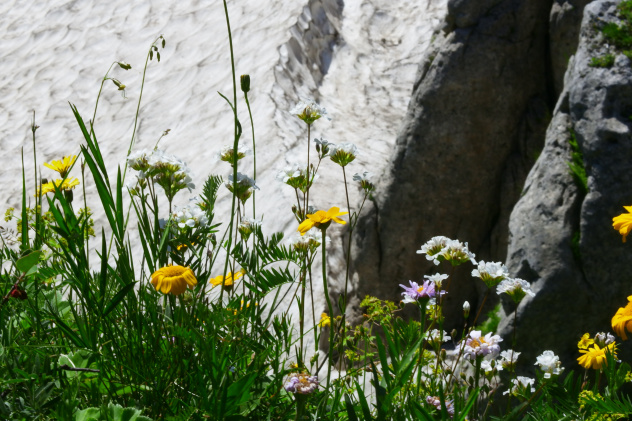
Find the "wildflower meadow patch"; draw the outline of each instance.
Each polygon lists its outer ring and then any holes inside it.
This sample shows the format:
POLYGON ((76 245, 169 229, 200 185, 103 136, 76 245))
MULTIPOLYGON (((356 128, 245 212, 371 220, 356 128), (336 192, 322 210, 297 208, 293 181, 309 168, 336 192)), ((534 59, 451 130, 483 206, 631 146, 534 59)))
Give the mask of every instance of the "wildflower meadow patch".
MULTIPOLYGON (((342 295, 329 293, 328 248, 341 247, 349 260, 353 232, 367 200, 372 200, 375 187, 370 173, 360 168, 349 174, 359 152, 356 145, 312 138, 312 128, 331 116, 313 100, 297 98, 298 104, 286 114, 288 119, 299 119, 306 132, 304 160, 278 169, 276 177, 295 198, 292 207, 272 217, 290 220, 296 232, 287 239, 281 232, 266 236, 262 231, 265 221, 257 216, 256 199, 267 187, 257 184, 255 126, 238 121, 237 105, 245 103, 252 121, 248 93, 257 87, 247 74, 237 78, 233 67, 232 97, 220 94, 233 113, 234 138, 231 145, 215 145, 217 159, 232 172, 226 178, 211 173, 201 182, 181 159, 160 149, 161 135, 153 149, 138 149, 136 143, 137 113, 124 164, 104 162, 97 131, 75 106, 69 106, 84 137, 80 149, 43 165, 32 178, 23 173, 21 209, 8 209, 4 218, 10 227, 2 229, 0 292, 0 419, 14 420, 337 420, 626 419, 632 414, 632 403, 623 390, 632 379, 629 364, 616 358, 632 330, 632 294, 612 318, 612 332, 587 333, 578 339, 577 365, 564 368, 555 350, 543 350, 535 361, 521 361, 514 317, 513 336, 505 339, 481 325, 483 307, 490 294, 507 295, 513 308, 538 292, 527 281, 513 277, 503 263, 478 260, 465 242, 440 236, 429 239, 410 259, 426 257, 439 271, 414 280, 388 279, 403 297, 398 303, 367 295, 361 302, 365 322, 353 325, 347 319, 351 262, 347 259, 342 295), (444 329, 444 299, 450 292, 454 270, 467 271, 486 293, 477 309, 463 302, 464 327, 447 333, 444 329), (321 209, 310 202, 310 191, 320 188, 317 179, 322 164, 339 171, 346 194, 337 206, 321 209), (96 188, 99 201, 77 200, 75 193, 90 183, 96 188), (218 194, 228 191, 231 196, 230 211, 220 212, 216 206, 218 194), (175 200, 199 184, 201 193, 180 207, 175 200), (134 253, 130 239, 132 223, 137 230, 142 253, 134 253), (348 236, 334 245, 328 236, 331 230, 346 230, 348 236), (350 203, 349 188, 361 191, 360 203, 350 203), (96 226, 93 218, 95 208, 104 215, 104 226, 96 226), (407 305, 417 313, 414 319, 400 315, 407 305), (244 130, 251 130, 252 146, 241 141, 244 130), (319 295, 324 297, 325 312, 314 301, 319 295), (241 162, 252 155, 252 167, 241 162), (291 308, 297 308, 298 319, 291 316, 291 308)), ((614 217, 613 225, 625 241, 632 225, 629 206, 626 213, 614 217)), ((160 35, 147 51, 147 64, 160 60, 166 39, 160 35)), ((102 79, 124 93, 126 85, 108 74, 102 79)), ((33 120, 33 157, 37 157, 37 128, 33 120)), ((112 65, 130 71, 131 64, 115 61, 112 65)), ((98 96, 92 116, 98 112, 98 96)))

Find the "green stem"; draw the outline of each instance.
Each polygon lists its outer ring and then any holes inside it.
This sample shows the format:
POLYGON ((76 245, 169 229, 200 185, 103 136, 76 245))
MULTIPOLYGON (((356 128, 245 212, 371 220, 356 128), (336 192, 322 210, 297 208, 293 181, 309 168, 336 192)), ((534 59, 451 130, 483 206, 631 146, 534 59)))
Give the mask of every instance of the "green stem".
POLYGON ((312 125, 308 124, 308 134, 307 139, 308 137, 307 160, 307 168, 306 175, 307 183, 306 192, 303 211, 304 213, 303 218, 307 218, 306 217, 308 211, 309 201, 309 191, 311 186, 310 163, 310 148, 311 130, 311 126, 312 125))
MULTIPOLYGON (((234 116, 234 129, 233 160, 233 183, 236 184, 237 182, 238 157, 236 152, 238 148, 239 139, 240 135, 239 130, 239 125, 237 113, 237 91, 233 44, 232 39, 232 35, 227 7, 227 1, 223 0, 226 21, 228 34, 231 59, 231 64, 233 87, 233 104, 232 108, 234 116)), ((228 238, 228 242, 226 250, 226 257, 223 272, 223 276, 225 281, 230 257, 230 252, 232 244, 232 234, 233 230, 236 204, 236 187, 233 190, 230 221, 228 229, 229 234, 228 238)), ((222 302, 224 289, 223 287, 220 293, 220 302, 222 302)))
POLYGON ((322 269, 323 287, 329 315, 331 319, 328 349, 329 356, 327 372, 326 389, 329 390, 331 374, 332 362, 333 344, 335 324, 333 314, 333 309, 329 295, 327 279, 326 258, 326 228, 322 230, 322 241, 321 245, 322 249, 322 269))
MULTIPOLYGON (((247 91, 244 94, 247 107, 251 124, 253 146, 253 179, 257 181, 256 164, 256 148, 255 139, 254 122, 252 116, 251 109, 249 101, 247 91)), ((252 197, 253 203, 253 218, 256 218, 255 203, 255 197, 256 193, 253 189, 252 197)))
POLYGON ((424 343, 423 339, 425 331, 426 317, 426 310, 427 300, 422 300, 424 301, 419 302, 420 314, 420 338, 421 340, 419 348, 419 354, 417 366, 417 395, 420 395, 421 387, 422 362, 423 360, 423 351, 424 343))
MULTIPOLYGON (((346 270, 344 292, 341 309, 342 316, 341 320, 342 326, 342 335, 340 341, 340 345, 339 352, 340 356, 339 365, 339 372, 343 371, 342 370, 344 340, 346 336, 346 311, 347 305, 348 287, 350 263, 350 255, 352 240, 353 226, 351 218, 351 214, 349 214, 349 234, 346 257, 346 270)), ((351 212, 346 175, 345 166, 342 166, 343 175, 345 190, 345 194, 348 212, 351 212)))
MULTIPOLYGON (((474 380, 473 391, 477 389, 479 384, 481 363, 483 358, 483 356, 477 356, 476 358, 475 373, 474 380)), ((473 411, 473 417, 475 420, 478 416, 478 400, 479 402, 478 396, 474 402, 474 403, 472 411, 473 411)))

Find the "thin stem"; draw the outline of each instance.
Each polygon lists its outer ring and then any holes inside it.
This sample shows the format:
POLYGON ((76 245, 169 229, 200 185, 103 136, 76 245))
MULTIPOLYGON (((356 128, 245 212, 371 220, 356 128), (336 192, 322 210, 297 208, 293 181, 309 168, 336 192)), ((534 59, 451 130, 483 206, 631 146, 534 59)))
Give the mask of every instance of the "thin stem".
MULTIPOLYGON (((233 84, 233 104, 232 108, 234 116, 234 124, 233 165, 233 183, 237 183, 237 174, 238 156, 236 152, 238 148, 239 139, 240 135, 238 118, 237 113, 237 92, 236 77, 232 36, 229 17, 226 0, 223 0, 228 35, 231 60, 231 65, 233 84)), ((224 281, 225 280, 227 272, 230 256, 230 251, 232 244, 232 234, 233 230, 236 204, 236 188, 233 189, 230 221, 228 229, 229 234, 226 252, 226 257, 223 272, 224 281)), ((222 301, 224 288, 222 288, 220 295, 220 303, 222 301)))
POLYGON ((307 167, 306 176, 307 180, 306 193, 304 203, 304 210, 303 208, 304 213, 303 218, 307 218, 306 217, 308 211, 309 201, 309 191, 311 186, 310 163, 310 148, 311 124, 308 124, 308 134, 307 139, 308 137, 307 160, 307 167))
MULTIPOLYGON (((348 287, 350 263, 350 255, 352 240, 352 235, 354 226, 352 225, 351 214, 349 214, 349 234, 346 257, 346 268, 344 292, 341 311, 342 315, 341 324, 342 322, 342 334, 340 342, 339 353, 342 357, 343 353, 344 341, 346 334, 346 311, 347 305, 348 287)), ((343 178, 344 180, 345 194, 348 212, 351 212, 346 175, 345 166, 342 166, 343 178)), ((341 357, 339 363, 339 372, 341 372, 343 358, 341 357)))
MULTIPOLYGON (((253 148, 253 179, 257 181, 256 164, 256 148, 255 139, 254 122, 252 116, 251 109, 249 101, 247 91, 244 94, 247 107, 251 124, 253 148)), ((256 218, 255 203, 255 197, 256 193, 253 189, 252 197, 253 203, 253 218, 256 218)), ((233 152, 236 153, 236 151, 233 152)))
POLYGON ((477 314, 472 324, 472 326, 476 326, 476 323, 481 313, 487 298, 490 292, 490 289, 488 288, 477 314))
POLYGON ((326 385, 326 389, 329 390, 331 374, 332 362, 331 364, 332 359, 334 332, 335 325, 333 315, 333 309, 329 295, 327 279, 326 256, 326 229, 322 229, 322 241, 321 245, 322 249, 321 255, 322 263, 322 273, 324 293, 331 322, 330 327, 329 342, 328 346, 329 350, 329 355, 326 385))
POLYGON ((425 331, 426 317, 426 309, 427 301, 423 300, 422 302, 419 302, 420 316, 420 338, 421 340, 419 348, 419 356, 417 366, 417 395, 420 395, 421 385, 421 381, 423 353, 423 349, 424 343, 423 339, 425 331))

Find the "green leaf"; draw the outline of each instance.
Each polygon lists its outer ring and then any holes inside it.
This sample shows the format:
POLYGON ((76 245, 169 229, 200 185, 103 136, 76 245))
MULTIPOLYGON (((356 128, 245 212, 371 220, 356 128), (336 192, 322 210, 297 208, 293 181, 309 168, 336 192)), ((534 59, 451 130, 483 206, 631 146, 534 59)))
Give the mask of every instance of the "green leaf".
POLYGON ((351 401, 350 397, 346 392, 344 395, 345 403, 345 405, 349 419, 349 421, 358 421, 358 418, 353 405, 351 401))
POLYGON ((37 266, 42 253, 41 251, 35 251, 19 259, 16 264, 19 271, 25 273, 28 275, 37 271, 37 266))
POLYGON ((99 421, 101 413, 99 408, 88 408, 86 409, 75 412, 75 416, 74 421, 99 421))
POLYGON ((358 398, 364 417, 365 421, 366 420, 372 421, 373 419, 368 403, 366 399, 364 390, 362 388, 358 382, 356 380, 356 389, 358 393, 358 398))
POLYGON ((136 282, 131 282, 122 288, 112 299, 105 309, 103 313, 103 317, 107 316, 110 312, 114 310, 116 307, 123 299, 135 286, 136 282))

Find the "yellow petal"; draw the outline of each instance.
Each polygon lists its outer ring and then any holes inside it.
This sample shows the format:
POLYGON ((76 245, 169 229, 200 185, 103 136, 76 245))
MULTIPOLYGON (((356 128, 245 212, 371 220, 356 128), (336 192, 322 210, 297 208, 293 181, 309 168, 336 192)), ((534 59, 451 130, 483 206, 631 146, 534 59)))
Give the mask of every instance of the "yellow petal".
POLYGON ((303 235, 312 228, 314 227, 315 223, 312 219, 306 219, 299 225, 297 231, 298 231, 303 235))

